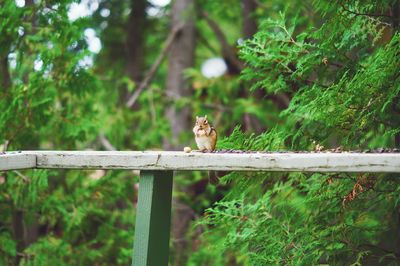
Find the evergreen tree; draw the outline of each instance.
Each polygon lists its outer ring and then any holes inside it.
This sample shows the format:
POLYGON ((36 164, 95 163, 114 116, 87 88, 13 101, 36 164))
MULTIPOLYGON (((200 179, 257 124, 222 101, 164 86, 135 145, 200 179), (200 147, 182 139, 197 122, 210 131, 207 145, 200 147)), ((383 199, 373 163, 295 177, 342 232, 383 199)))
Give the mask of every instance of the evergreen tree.
MULTIPOLYGON (((377 147, 398 147, 399 126, 400 52, 398 25, 399 3, 395 1, 382 1, 378 4, 372 1, 314 1, 312 10, 317 11, 308 19, 304 18, 305 9, 297 16, 288 16, 283 13, 278 17, 264 20, 253 38, 241 45, 240 54, 246 65, 241 77, 249 82, 252 90, 262 89, 269 93, 285 92, 291 96, 290 106, 279 114, 285 121, 260 135, 247 136, 238 129, 229 137, 220 142, 220 147, 247 150, 271 151, 276 150, 313 150, 317 144, 330 148, 340 147, 344 150, 367 149, 377 147)), ((226 182, 231 182, 232 190, 224 199, 208 210, 199 226, 212 226, 205 233, 203 245, 209 248, 200 249, 191 259, 193 265, 205 264, 225 265, 231 262, 247 265, 314 265, 318 264, 341 265, 359 265, 363 264, 380 265, 395 265, 399 264, 398 233, 399 183, 397 175, 379 174, 361 175, 345 174, 250 174, 246 176, 236 173, 226 177, 226 182)))

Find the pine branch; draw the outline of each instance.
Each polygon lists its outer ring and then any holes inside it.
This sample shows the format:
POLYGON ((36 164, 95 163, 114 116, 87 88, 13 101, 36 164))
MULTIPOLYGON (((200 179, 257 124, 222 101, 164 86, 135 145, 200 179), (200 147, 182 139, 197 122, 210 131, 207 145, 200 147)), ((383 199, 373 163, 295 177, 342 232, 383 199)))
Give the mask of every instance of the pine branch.
POLYGON ((5 140, 3 144, 2 145, 2 151, 4 154, 7 150, 9 144, 9 140, 5 140))
POLYGON ((105 135, 104 133, 100 133, 98 137, 102 145, 106 150, 111 151, 115 151, 117 150, 111 143, 105 135))
POLYGON ((218 52, 215 48, 211 46, 209 42, 202 34, 198 34, 198 38, 201 43, 211 52, 215 54, 218 54, 218 52))
POLYGON ((148 72, 145 77, 139 85, 135 92, 131 95, 126 103, 127 108, 132 108, 140 95, 148 86, 153 78, 155 74, 172 45, 173 42, 175 38, 181 30, 183 27, 183 23, 172 30, 166 40, 164 44, 164 47, 154 63, 153 64, 148 72))
POLYGON ((16 170, 12 171, 24 180, 23 181, 26 183, 30 183, 31 182, 30 178, 24 175, 20 172, 16 170))
POLYGON ((391 18, 392 20, 392 16, 383 14, 378 14, 362 13, 358 12, 347 9, 343 4, 340 4, 341 7, 347 12, 353 14, 357 16, 361 16, 376 17, 382 17, 391 18))
POLYGON ((364 244, 359 245, 361 246, 371 248, 373 248, 381 251, 387 254, 392 254, 397 258, 395 259, 399 259, 400 257, 400 253, 399 253, 395 251, 389 250, 388 249, 375 245, 366 243, 364 244))
POLYGON ((213 31, 221 45, 222 53, 224 58, 228 59, 230 63, 232 63, 238 71, 239 73, 244 67, 244 65, 242 61, 238 59, 236 54, 234 50, 231 45, 230 46, 223 32, 216 22, 211 19, 205 11, 201 14, 206 21, 209 26, 213 31))

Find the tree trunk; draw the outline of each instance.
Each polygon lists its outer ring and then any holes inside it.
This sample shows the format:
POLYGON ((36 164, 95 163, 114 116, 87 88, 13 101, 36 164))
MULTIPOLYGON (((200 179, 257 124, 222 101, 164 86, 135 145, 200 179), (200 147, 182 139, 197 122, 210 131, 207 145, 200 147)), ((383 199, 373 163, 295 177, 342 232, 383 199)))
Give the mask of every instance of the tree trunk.
MULTIPOLYGON (((137 84, 139 84, 143 77, 144 69, 144 43, 145 39, 146 17, 146 12, 147 0, 131 0, 131 11, 129 17, 127 28, 127 40, 126 45, 127 65, 126 70, 129 77, 137 84)), ((124 94, 125 101, 128 96, 127 90, 124 94)))
MULTIPOLYGON (((256 8, 256 4, 254 0, 242 0, 242 18, 243 16, 242 32, 243 38, 246 39, 250 38, 256 33, 257 29, 257 23, 254 18, 253 14, 256 8)), ((243 119, 244 129, 247 131, 251 131, 253 130, 260 133, 264 130, 260 125, 258 119, 251 114, 245 113, 243 119)), ((249 93, 247 90, 246 86, 242 85, 240 92, 240 97, 245 98, 249 98, 249 93)), ((255 99, 261 99, 265 96, 263 91, 258 90, 254 92, 255 99)))
MULTIPOLYGON (((168 74, 166 84, 166 95, 171 102, 179 101, 183 97, 187 97, 191 95, 191 92, 187 81, 184 76, 184 70, 193 66, 194 62, 195 35, 194 14, 194 0, 177 0, 173 2, 172 11, 172 30, 183 23, 183 27, 181 31, 175 39, 172 45, 169 58, 168 69, 168 74)), ((172 137, 164 139, 164 148, 174 150, 180 148, 179 141, 181 134, 190 130, 192 117, 189 106, 178 108, 172 103, 166 110, 166 116, 171 125, 171 129, 172 137)))
MULTIPOLYGON (((392 14, 392 23, 393 31, 392 36, 393 36, 399 31, 400 19, 400 0, 398 0, 393 4, 391 12, 392 14)), ((395 146, 398 148, 400 147, 400 133, 397 133, 394 137, 395 146)), ((394 100, 392 109, 393 109, 397 117, 400 113, 397 107, 396 106, 396 102, 399 102, 394 100)), ((400 98, 400 97, 396 97, 397 99, 400 98)), ((400 224, 400 219, 399 221, 399 226, 400 224)))
POLYGON ((393 32, 394 32, 398 31, 400 23, 400 0, 397 0, 393 5, 391 11, 392 18, 392 22, 393 32))
MULTIPOLYGON (((25 247, 24 239, 23 212, 19 210, 14 210, 13 212, 12 221, 13 233, 13 237, 16 242, 16 251, 19 253, 23 252, 23 251, 25 247)), ((18 254, 15 258, 15 265, 18 265, 21 258, 18 254)))
POLYGON ((255 19, 254 18, 253 14, 256 8, 256 4, 255 0, 242 0, 242 9, 243 23, 243 27, 242 29, 244 38, 246 39, 250 38, 256 33, 257 29, 257 23, 255 19))
MULTIPOLYGON (((17 244, 16 246, 16 250, 18 254, 15 259, 16 265, 18 265, 21 259, 20 254, 32 243, 37 241, 39 234, 39 227, 36 215, 33 215, 33 217, 29 223, 26 221, 27 213, 32 212, 20 206, 17 206, 16 202, 13 202, 12 226, 13 230, 13 237, 17 244)), ((2 60, 0 68, 4 79, 2 79, 2 85, 9 89, 13 85, 8 66, 8 52, 2 60)), ((23 18, 25 23, 29 23, 33 26, 31 30, 24 34, 34 36, 37 30, 38 22, 38 17, 34 12, 31 16, 29 15, 23 18)), ((28 141, 25 141, 24 146, 27 149, 39 149, 39 143, 37 138, 34 138, 28 141)), ((29 8, 30 10, 34 10, 34 0, 25 0, 25 8, 29 8)), ((28 58, 34 55, 34 53, 30 48, 25 52, 25 57, 28 58)), ((28 83, 28 73, 24 73, 23 79, 26 86, 28 83)))
POLYGON ((0 84, 3 91, 4 92, 9 89, 9 88, 11 85, 11 80, 9 71, 8 66, 8 53, 6 53, 6 55, 1 58, 0 59, 1 60, 0 65, 0 84))
MULTIPOLYGON (((184 70, 194 66, 195 33, 194 14, 194 0, 175 0, 172 5, 172 16, 171 31, 182 25, 182 29, 175 38, 170 51, 168 65, 168 73, 166 83, 166 94, 171 103, 166 109, 165 114, 167 119, 170 123, 171 129, 171 136, 163 140, 164 149, 171 150, 183 149, 180 140, 181 135, 191 131, 192 122, 192 115, 189 106, 177 107, 175 103, 184 97, 188 97, 192 94, 189 85, 184 75, 184 70)), ((173 201, 172 236, 174 249, 174 265, 185 265, 186 261, 185 252, 187 246, 186 235, 190 224, 193 219, 193 215, 194 211, 188 206, 180 202, 179 198, 175 198, 173 201)))

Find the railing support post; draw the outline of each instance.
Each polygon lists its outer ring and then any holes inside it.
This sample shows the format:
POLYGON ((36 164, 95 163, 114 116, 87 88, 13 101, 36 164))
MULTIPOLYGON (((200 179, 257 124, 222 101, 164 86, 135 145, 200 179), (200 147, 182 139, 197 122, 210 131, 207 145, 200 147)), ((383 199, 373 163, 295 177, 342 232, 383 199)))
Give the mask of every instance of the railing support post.
POLYGON ((139 193, 136 217, 133 258, 132 266, 168 266, 169 242, 171 218, 171 205, 172 195, 173 171, 141 171, 139 185, 139 193))

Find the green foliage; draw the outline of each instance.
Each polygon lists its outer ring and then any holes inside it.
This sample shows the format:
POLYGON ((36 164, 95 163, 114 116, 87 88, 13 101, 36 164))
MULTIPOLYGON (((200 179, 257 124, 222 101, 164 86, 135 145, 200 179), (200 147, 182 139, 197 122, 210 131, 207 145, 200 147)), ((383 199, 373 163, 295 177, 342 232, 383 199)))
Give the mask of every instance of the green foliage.
POLYGON ((58 187, 50 194, 41 200, 39 211, 41 215, 39 223, 47 226, 47 230, 52 233, 45 236, 27 248, 26 255, 22 261, 22 265, 51 265, 55 264, 70 265, 86 265, 98 262, 106 264, 112 263, 125 264, 130 261, 133 236, 134 221, 132 211, 132 201, 124 196, 133 194, 133 181, 130 177, 116 173, 109 173, 96 181, 94 175, 87 176, 84 172, 69 172, 63 188, 58 187), (117 211, 112 211, 116 205, 125 206, 117 211), (122 179, 124 185, 119 185, 122 179))
POLYGON ((1 144, 6 140, 10 143, 9 148, 19 149, 22 143, 27 144, 29 139, 32 147, 40 140, 45 138, 49 139, 53 137, 52 130, 58 130, 61 141, 53 140, 58 147, 70 148, 77 142, 94 137, 97 117, 94 103, 96 99, 90 93, 99 86, 90 72, 82 66, 81 61, 89 52, 78 44, 83 42, 83 31, 84 25, 81 21, 69 22, 66 7, 68 2, 62 3, 51 9, 41 5, 21 8, 16 8, 14 1, 8 1, 6 7, 2 9, 1 17, 13 18, 14 24, 10 25, 7 21, 2 20, 0 28, 2 34, 11 31, 16 33, 8 38, 7 55, 11 50, 16 62, 15 68, 10 72, 14 85, 7 88, 3 88, 0 100, 0 107, 2 111, 0 115, 0 127, 2 131, 0 138, 1 144), (35 20, 39 23, 33 26, 30 20, 35 20))
MULTIPOLYGON (((290 106, 279 114, 284 122, 259 135, 249 135, 236 128, 230 136, 219 142, 219 148, 268 151, 279 150, 313 150, 316 142, 329 148, 339 144, 347 149, 353 149, 377 147, 393 147, 399 132, 399 72, 399 33, 395 29, 390 32, 391 26, 386 18, 367 14, 380 14, 393 5, 393 1, 385 1, 381 5, 359 1, 315 1, 313 10, 318 11, 309 19, 298 20, 301 15, 287 17, 282 13, 277 17, 264 20, 255 36, 240 46, 240 55, 247 65, 240 77, 251 84, 251 90, 263 89, 270 94, 286 94, 291 96, 290 106)), ((234 263, 241 265, 363 265, 367 263, 386 265, 398 265, 397 237, 393 235, 397 228, 398 192, 400 188, 397 175, 297 174, 246 174, 232 173, 222 179, 233 187, 225 198, 206 211, 205 215, 196 226, 205 232, 201 239, 203 248, 191 255, 190 265, 227 265, 234 263)))
MULTIPOLYGON (((321 142, 330 138, 336 138, 337 142, 352 148, 357 147, 365 147, 369 145, 387 145, 399 131, 398 97, 399 93, 398 57, 399 51, 399 35, 395 33, 389 42, 378 46, 377 42, 383 39, 383 31, 388 24, 377 19, 366 16, 355 16, 344 8, 338 13, 329 3, 325 9, 325 22, 319 29, 309 25, 309 29, 296 34, 296 20, 286 20, 283 15, 277 20, 268 19, 262 24, 259 32, 242 46, 241 55, 247 66, 242 75, 243 79, 252 81, 252 89, 262 88, 271 93, 285 92, 293 95, 289 108, 280 115, 287 118, 288 122, 298 125, 285 135, 292 136, 292 141, 301 142, 308 138, 321 142)), ((357 12, 379 12, 367 5, 363 8, 357 12)), ((291 144, 302 147, 307 143, 291 144)), ((342 5, 335 7, 340 9, 342 5)))
MULTIPOLYGON (((97 136, 105 122, 101 117, 104 113, 101 104, 107 87, 85 63, 87 59, 94 56, 87 49, 84 32, 89 25, 88 19, 69 20, 67 13, 72 1, 59 1, 53 4, 46 1, 37 1, 33 4, 18 8, 14 1, 5 1, 0 10, 0 55, 2 62, 8 58, 10 82, 6 84, 4 77, 0 76, 1 83, 0 102, 0 141, 2 150, 8 143, 8 150, 31 149, 82 149, 95 148, 97 136)), ((134 188, 135 179, 129 173, 96 171, 75 172, 69 171, 22 170, 0 173, 0 243, 0 265, 54 265, 107 265, 114 264, 125 265, 130 262, 134 229, 134 210, 133 201, 136 195, 134 188), (29 240, 31 232, 37 232, 37 239, 29 240)))
MULTIPOLYGON (((217 148, 266 151, 287 150, 313 150, 317 143, 328 148, 361 149, 377 147, 394 147, 400 132, 400 36, 394 15, 395 0, 307 1, 253 1, 257 4, 253 17, 258 21, 258 31, 253 37, 241 42, 242 6, 235 1, 197 1, 197 41, 195 66, 182 74, 190 81, 191 92, 174 102, 165 94, 166 63, 161 64, 151 84, 143 91, 133 109, 125 108, 125 100, 139 85, 127 74, 126 41, 128 37, 130 1, 100 1, 98 9, 90 16, 73 21, 68 18, 68 11, 73 0, 58 1, 26 1, 25 7, 17 7, 14 1, 5 1, 0 9, 0 144, 9 150, 36 149, 103 149, 99 136, 105 136, 117 149, 126 150, 160 149, 171 136, 171 124, 164 115, 167 106, 173 105, 179 108, 189 106, 194 116, 207 114, 219 133, 217 148), (240 59, 246 64, 240 76, 233 71, 219 78, 206 79, 199 70, 203 60, 222 54, 220 41, 204 19, 204 11, 221 28, 229 45, 241 43, 238 48, 240 59), (88 50, 84 32, 91 27, 101 39, 102 49, 97 56, 88 50), (109 17, 102 15, 103 8, 110 11, 109 17), (93 59, 93 67, 84 63, 93 59), (6 61, 8 73, 3 70, 6 61)), ((371 175, 275 173, 232 173, 222 178, 220 186, 205 186, 204 173, 175 175, 176 197, 191 207, 197 220, 186 240, 192 245, 187 249, 188 265, 398 265, 399 254, 396 249, 400 187, 397 175, 371 175)), ((128 265, 132 254, 136 192, 132 172, 112 171, 66 171, 23 170, 0 173, 0 265, 128 265), (18 228, 38 232, 32 239, 17 232, 18 228)), ((144 69, 149 69, 161 50, 170 22, 168 5, 159 16, 148 16, 144 33, 144 69)), ((191 130, 179 136, 182 146, 195 145, 191 130)))

